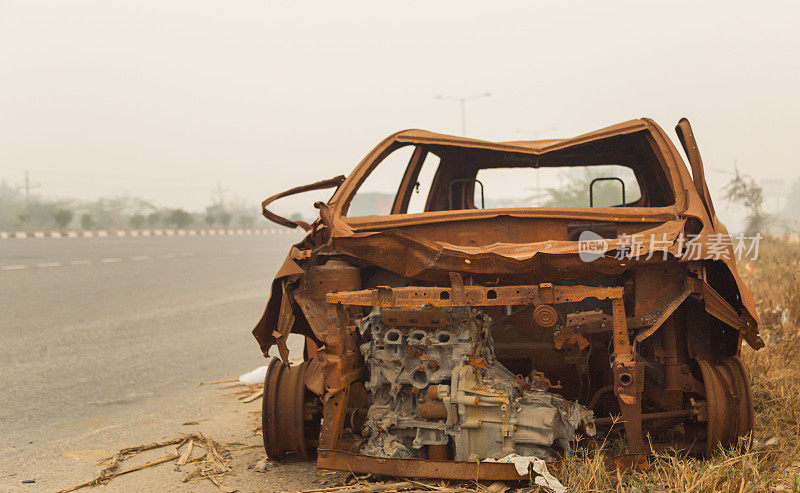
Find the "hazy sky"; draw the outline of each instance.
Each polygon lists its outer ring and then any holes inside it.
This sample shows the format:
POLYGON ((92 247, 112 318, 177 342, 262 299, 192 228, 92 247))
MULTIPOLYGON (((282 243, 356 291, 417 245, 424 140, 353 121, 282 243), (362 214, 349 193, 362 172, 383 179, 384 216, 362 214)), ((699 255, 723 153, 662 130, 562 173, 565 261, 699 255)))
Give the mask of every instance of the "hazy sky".
POLYGON ((382 137, 402 128, 421 128, 447 133, 461 132, 457 103, 434 99, 435 94, 464 95, 491 91, 492 97, 469 103, 467 132, 470 137, 506 140, 570 136, 641 116, 651 116, 671 131, 680 116, 689 116, 698 137, 713 189, 725 182, 735 160, 743 171, 764 179, 800 177, 798 133, 800 129, 800 10, 794 2, 515 2, 359 2, 151 1, 0 1, 0 177, 19 184, 28 169, 45 196, 90 198, 130 192, 166 205, 200 209, 209 203, 218 178, 229 194, 254 203, 285 188, 348 172, 382 137))

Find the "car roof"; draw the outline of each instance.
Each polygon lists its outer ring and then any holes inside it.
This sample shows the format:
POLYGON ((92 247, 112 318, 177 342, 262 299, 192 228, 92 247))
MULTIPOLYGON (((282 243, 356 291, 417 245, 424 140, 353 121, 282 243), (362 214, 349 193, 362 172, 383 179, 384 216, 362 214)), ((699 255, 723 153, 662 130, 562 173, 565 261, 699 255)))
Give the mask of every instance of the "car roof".
POLYGON ((574 137, 561 139, 554 139, 523 141, 515 141, 495 142, 436 133, 424 130, 412 129, 397 132, 392 136, 394 141, 421 144, 430 144, 489 149, 503 151, 531 153, 535 154, 553 151, 561 148, 580 144, 586 142, 616 135, 628 134, 651 129, 661 129, 651 121, 643 119, 638 119, 621 123, 574 137))

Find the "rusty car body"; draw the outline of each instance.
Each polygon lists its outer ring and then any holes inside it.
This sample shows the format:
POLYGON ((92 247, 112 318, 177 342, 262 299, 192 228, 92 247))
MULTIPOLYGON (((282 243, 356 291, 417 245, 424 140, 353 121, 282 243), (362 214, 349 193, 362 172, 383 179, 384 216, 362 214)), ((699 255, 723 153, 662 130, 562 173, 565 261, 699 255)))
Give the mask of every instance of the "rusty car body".
POLYGON ((409 129, 389 136, 370 152, 351 174, 292 189, 263 201, 263 215, 280 225, 307 230, 307 237, 292 247, 272 284, 267 308, 253 332, 264 354, 275 344, 281 357, 269 363, 264 395, 263 432, 267 455, 274 460, 291 453, 329 469, 448 479, 520 479, 511 464, 494 462, 512 454, 555 460, 598 429, 622 429, 631 458, 649 454, 651 443, 679 441, 692 451, 710 453, 747 435, 754 424, 750 380, 738 357, 743 341, 756 349, 761 348, 753 299, 737 273, 732 244, 709 246, 728 232, 717 218, 704 176, 701 157, 689 122, 683 118, 675 128, 692 173, 665 132, 650 119, 637 119, 569 139, 496 143, 409 129), (623 183, 621 203, 604 206, 482 208, 477 198, 484 185, 475 177, 484 169, 585 167, 616 165, 630 170, 639 195, 626 203, 623 183), (387 215, 348 216, 353 198, 366 179, 390 155, 402 147, 412 150, 387 215), (330 200, 316 203, 320 217, 311 224, 285 219, 268 210, 269 204, 283 196, 335 187, 330 200), (422 212, 408 213, 409 199, 419 185, 420 168, 430 154, 439 159, 422 212), (304 336, 303 362, 289 362, 288 335, 304 336), (591 260, 581 256, 587 234, 595 246, 591 260))

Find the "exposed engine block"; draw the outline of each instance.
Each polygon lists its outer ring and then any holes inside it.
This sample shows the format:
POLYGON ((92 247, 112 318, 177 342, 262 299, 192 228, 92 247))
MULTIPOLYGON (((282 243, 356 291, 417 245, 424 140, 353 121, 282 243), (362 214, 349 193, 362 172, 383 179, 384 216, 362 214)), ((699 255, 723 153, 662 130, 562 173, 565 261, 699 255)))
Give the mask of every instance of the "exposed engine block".
POLYGON ((479 310, 468 308, 440 308, 426 306, 414 309, 374 308, 370 314, 358 321, 359 330, 366 341, 360 348, 369 371, 366 387, 371 396, 365 427, 370 438, 360 451, 366 455, 396 458, 415 457, 471 461, 503 457, 513 453, 547 459, 568 450, 578 431, 588 435, 594 435, 593 413, 577 403, 567 401, 555 394, 530 388, 530 383, 521 377, 515 376, 496 360, 490 334, 491 320, 479 310))

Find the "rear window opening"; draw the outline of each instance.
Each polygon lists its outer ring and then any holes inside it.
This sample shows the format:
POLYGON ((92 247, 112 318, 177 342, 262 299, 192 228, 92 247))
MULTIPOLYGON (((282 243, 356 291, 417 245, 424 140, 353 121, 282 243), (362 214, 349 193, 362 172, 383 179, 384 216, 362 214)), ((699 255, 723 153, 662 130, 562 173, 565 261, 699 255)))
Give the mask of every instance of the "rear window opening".
POLYGON ((664 207, 675 204, 674 192, 664 167, 644 133, 622 135, 562 148, 539 154, 440 144, 411 144, 398 142, 379 156, 342 209, 348 217, 408 214, 453 210, 550 207, 555 208, 664 207))

